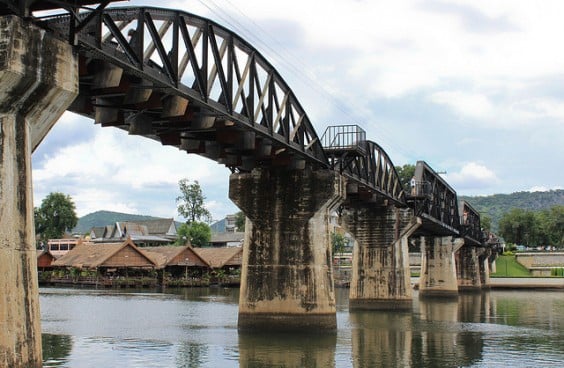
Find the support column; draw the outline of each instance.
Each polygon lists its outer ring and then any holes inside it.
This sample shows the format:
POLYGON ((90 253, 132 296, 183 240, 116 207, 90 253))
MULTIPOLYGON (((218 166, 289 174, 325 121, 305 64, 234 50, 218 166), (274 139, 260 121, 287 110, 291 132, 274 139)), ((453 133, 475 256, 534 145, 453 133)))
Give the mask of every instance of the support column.
POLYGON ((421 244, 422 262, 419 286, 419 293, 420 297, 429 296, 458 296, 458 286, 454 254, 462 245, 464 240, 459 238, 426 236, 421 238, 421 244))
POLYGON ((230 198, 247 216, 240 291, 238 325, 240 330, 296 330, 311 331, 336 329, 336 311, 331 261, 332 257, 329 226, 330 215, 343 200, 344 186, 341 178, 331 171, 255 169, 250 173, 232 174, 230 178, 230 198))
POLYGON ((491 249, 481 248, 479 256, 479 275, 482 289, 488 289, 491 287, 490 280, 490 265, 491 249))
POLYGON ((374 310, 401 309, 410 309, 412 305, 412 290, 410 280, 410 272, 408 248, 408 238, 422 224, 418 218, 414 218, 411 211, 399 209, 394 206, 377 206, 367 203, 355 203, 350 205, 346 212, 342 216, 343 227, 354 236, 356 242, 353 251, 353 257, 352 276, 350 288, 349 309, 370 309, 374 310))
POLYGON ((462 246, 462 248, 456 253, 458 262, 457 262, 458 286, 458 291, 480 291, 481 287, 480 270, 478 254, 476 247, 472 246, 462 246))
POLYGON ((78 94, 78 76, 77 61, 70 45, 50 37, 42 30, 14 16, 0 17, 0 111, 0 298, 0 367, 42 367, 41 337, 33 211, 31 168, 31 153, 78 94))

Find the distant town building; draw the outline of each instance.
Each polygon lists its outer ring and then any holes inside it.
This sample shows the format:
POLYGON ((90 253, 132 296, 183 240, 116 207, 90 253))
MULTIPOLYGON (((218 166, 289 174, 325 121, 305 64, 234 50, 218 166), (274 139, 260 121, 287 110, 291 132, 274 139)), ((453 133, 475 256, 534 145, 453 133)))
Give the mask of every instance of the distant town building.
POLYGON ((236 216, 237 215, 233 214, 232 215, 228 215, 223 219, 216 222, 209 226, 211 227, 212 233, 231 233, 236 232, 236 216))
POLYGON ((217 248, 222 247, 240 247, 243 245, 245 234, 244 232, 226 232, 224 233, 212 233, 211 238, 209 243, 211 247, 217 248))

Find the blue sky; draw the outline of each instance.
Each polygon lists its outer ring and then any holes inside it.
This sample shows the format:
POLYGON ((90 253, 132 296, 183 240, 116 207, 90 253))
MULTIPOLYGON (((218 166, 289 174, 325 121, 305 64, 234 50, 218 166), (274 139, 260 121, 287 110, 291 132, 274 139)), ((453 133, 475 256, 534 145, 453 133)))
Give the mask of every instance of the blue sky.
MULTIPOLYGON (((483 195, 564 188, 564 49, 562 45, 564 1, 370 1, 328 0, 321 3, 289 0, 282 2, 220 0, 194 1, 160 1, 159 6, 180 9, 210 18, 240 34, 258 49, 277 69, 298 97, 320 136, 328 125, 357 124, 367 131, 367 138, 381 144, 396 166, 423 160, 437 171, 446 171, 445 178, 460 195, 483 195)), ((227 197, 229 170, 216 163, 113 128, 101 128, 89 120, 66 112, 33 155, 33 179, 35 206, 50 192, 60 191, 73 197, 79 217, 99 209, 182 219, 177 216, 175 198, 179 195, 178 181, 183 178, 200 181, 215 220, 238 210, 227 197)), ((129 1, 114 4, 120 6, 151 5, 155 2, 129 1)))

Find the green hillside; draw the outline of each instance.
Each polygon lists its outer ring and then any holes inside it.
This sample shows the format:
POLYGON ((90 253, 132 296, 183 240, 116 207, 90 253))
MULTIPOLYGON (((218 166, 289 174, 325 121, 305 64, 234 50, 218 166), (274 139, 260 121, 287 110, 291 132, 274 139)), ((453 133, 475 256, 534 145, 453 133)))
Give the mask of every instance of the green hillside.
POLYGON ((473 207, 482 214, 489 216, 492 220, 492 230, 497 231, 497 226, 503 214, 514 208, 518 208, 526 210, 536 211, 550 208, 556 205, 564 205, 564 190, 551 190, 543 192, 518 192, 510 194, 497 194, 489 196, 458 196, 459 200, 465 200, 473 207))
POLYGON ((93 227, 104 226, 112 224, 116 222, 132 221, 133 222, 138 221, 159 219, 159 217, 148 216, 142 215, 137 215, 129 214, 107 211, 96 211, 98 212, 91 213, 80 218, 79 219, 77 225, 73 230, 73 233, 83 234, 89 231, 93 227))

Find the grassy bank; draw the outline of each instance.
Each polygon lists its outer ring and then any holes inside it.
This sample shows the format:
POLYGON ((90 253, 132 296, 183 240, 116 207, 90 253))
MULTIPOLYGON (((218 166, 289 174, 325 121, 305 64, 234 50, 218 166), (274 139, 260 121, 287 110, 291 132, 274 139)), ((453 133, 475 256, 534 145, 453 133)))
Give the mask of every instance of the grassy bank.
POLYGON ((514 255, 500 255, 496 260, 496 273, 491 273, 490 277, 531 277, 531 275, 527 268, 517 262, 514 255))

